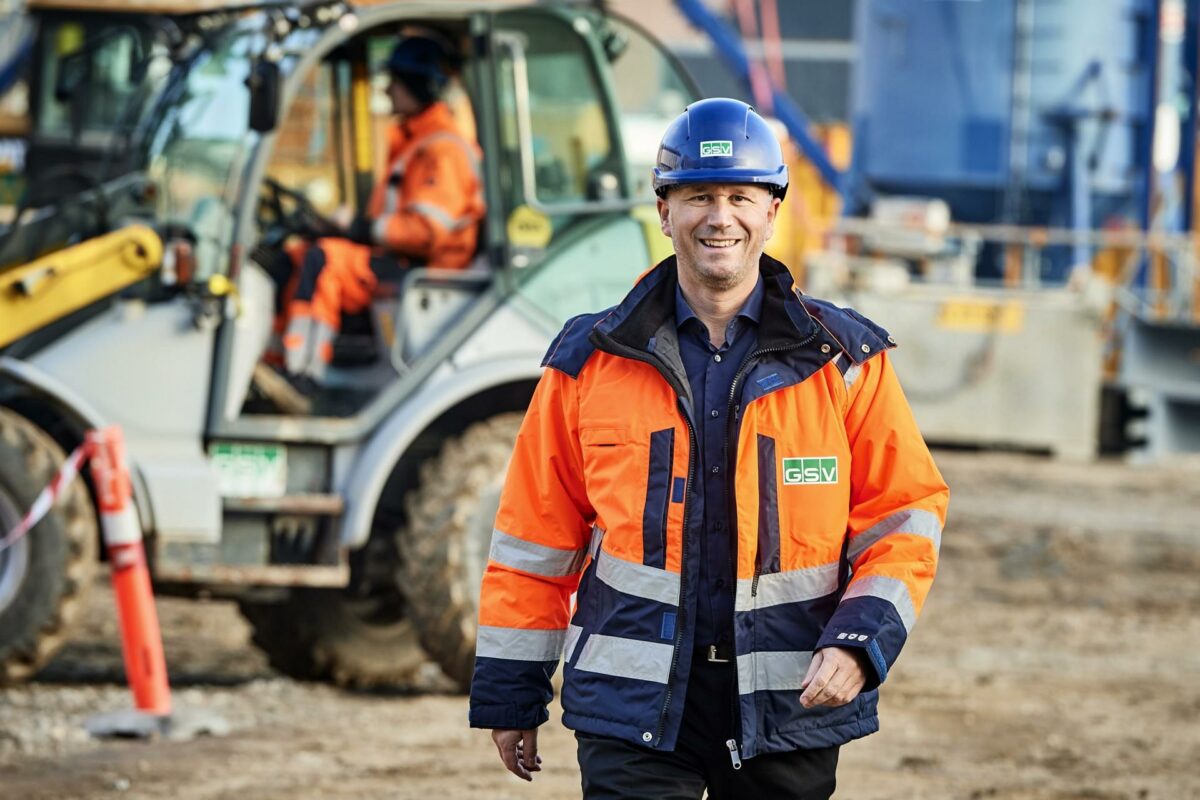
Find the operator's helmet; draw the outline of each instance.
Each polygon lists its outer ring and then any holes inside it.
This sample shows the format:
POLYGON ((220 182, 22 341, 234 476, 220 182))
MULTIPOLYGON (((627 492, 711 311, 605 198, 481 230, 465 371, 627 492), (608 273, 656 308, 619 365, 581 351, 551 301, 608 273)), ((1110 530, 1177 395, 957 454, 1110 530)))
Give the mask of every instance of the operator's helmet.
POLYGON ((779 142, 766 121, 750 106, 738 100, 726 98, 711 98, 692 103, 668 127, 661 141, 653 174, 653 188, 659 197, 665 197, 668 187, 685 184, 712 183, 761 184, 782 200, 788 187, 788 172, 779 142))
POLYGON ((419 35, 402 38, 394 48, 387 62, 387 69, 390 75, 407 89, 421 106, 428 105, 439 98, 450 79, 450 66, 451 56, 447 45, 435 38, 419 35))

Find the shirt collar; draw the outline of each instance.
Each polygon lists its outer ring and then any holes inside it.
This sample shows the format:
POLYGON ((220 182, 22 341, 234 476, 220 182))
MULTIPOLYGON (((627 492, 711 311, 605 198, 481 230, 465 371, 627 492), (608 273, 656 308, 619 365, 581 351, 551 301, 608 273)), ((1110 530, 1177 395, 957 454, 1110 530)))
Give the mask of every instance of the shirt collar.
MULTIPOLYGON (((760 318, 764 294, 763 281, 760 275, 752 291, 734 318, 744 318, 756 324, 760 323, 760 318)), ((680 328, 691 319, 700 320, 684 298, 678 283, 676 283, 675 292, 675 306, 676 328, 680 328)))

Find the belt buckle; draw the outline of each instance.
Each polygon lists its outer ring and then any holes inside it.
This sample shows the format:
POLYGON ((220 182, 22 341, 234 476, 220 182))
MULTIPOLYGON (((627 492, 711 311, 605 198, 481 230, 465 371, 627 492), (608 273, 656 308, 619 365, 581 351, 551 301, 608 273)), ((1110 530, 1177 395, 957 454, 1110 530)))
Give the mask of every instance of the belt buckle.
POLYGON ((722 658, 718 656, 717 647, 716 645, 709 645, 707 655, 707 661, 711 663, 730 663, 730 659, 726 658, 722 658))

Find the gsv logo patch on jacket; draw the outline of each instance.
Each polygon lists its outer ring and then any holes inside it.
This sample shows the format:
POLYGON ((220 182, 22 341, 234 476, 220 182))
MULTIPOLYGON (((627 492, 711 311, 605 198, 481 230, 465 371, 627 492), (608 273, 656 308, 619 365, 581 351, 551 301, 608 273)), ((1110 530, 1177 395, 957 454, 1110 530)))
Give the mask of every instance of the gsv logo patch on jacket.
POLYGON ((836 456, 828 457, 800 457, 783 459, 783 481, 785 485, 807 485, 838 484, 838 460, 836 456))

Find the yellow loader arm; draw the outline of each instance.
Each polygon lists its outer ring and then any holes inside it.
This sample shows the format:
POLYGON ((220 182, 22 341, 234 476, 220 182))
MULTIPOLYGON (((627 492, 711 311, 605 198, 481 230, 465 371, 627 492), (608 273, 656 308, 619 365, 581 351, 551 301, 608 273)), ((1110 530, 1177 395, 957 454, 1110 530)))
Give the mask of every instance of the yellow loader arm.
POLYGON ((143 225, 131 225, 121 229, 39 258, 25 265, 0 272, 0 347, 4 347, 23 336, 143 279, 161 265, 164 245, 152 229, 143 225))

